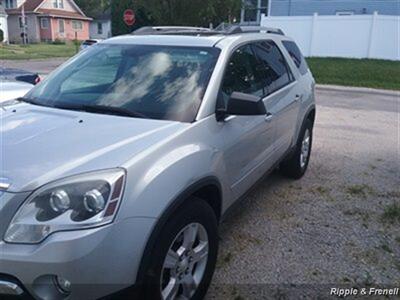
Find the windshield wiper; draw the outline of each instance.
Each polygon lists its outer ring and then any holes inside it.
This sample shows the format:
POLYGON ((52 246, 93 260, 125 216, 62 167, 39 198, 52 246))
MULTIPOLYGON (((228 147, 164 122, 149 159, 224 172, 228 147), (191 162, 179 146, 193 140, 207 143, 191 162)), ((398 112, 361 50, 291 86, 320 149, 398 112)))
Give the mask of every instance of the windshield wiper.
POLYGON ((54 104, 53 107, 62 109, 66 109, 80 111, 95 113, 104 114, 108 114, 115 115, 132 117, 141 118, 145 118, 146 116, 140 113, 126 109, 122 108, 109 106, 99 105, 87 105, 81 104, 83 105, 75 104, 54 104))

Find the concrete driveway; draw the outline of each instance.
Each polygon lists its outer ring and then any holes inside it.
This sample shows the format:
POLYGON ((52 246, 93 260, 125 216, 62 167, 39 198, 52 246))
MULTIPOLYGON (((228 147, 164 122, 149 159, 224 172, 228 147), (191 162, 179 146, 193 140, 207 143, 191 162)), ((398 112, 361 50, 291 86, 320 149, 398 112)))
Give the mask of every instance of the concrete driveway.
POLYGON ((331 288, 341 286, 400 286, 400 220, 394 220, 384 214, 385 208, 394 203, 400 204, 400 94, 360 89, 355 92, 351 89, 341 88, 320 88, 317 92, 317 113, 312 154, 309 169, 304 178, 298 181, 285 179, 275 172, 255 188, 222 225, 220 232, 221 239, 218 266, 207 299, 302 299, 327 299, 331 288))

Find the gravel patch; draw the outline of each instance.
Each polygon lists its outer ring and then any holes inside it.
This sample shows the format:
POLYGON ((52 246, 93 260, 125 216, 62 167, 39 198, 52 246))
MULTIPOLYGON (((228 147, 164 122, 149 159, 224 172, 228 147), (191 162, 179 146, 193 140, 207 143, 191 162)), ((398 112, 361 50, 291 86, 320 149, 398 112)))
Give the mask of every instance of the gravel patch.
POLYGON ((396 210, 392 207, 400 204, 400 132, 399 113, 400 101, 398 95, 372 94, 319 90, 317 94, 317 113, 312 154, 308 172, 300 181, 288 180, 275 172, 258 185, 238 206, 220 226, 220 249, 217 267, 207 299, 325 299, 329 297, 330 288, 338 286, 380 286, 400 286, 400 217, 396 218, 396 210), (386 209, 395 216, 385 213, 386 209))

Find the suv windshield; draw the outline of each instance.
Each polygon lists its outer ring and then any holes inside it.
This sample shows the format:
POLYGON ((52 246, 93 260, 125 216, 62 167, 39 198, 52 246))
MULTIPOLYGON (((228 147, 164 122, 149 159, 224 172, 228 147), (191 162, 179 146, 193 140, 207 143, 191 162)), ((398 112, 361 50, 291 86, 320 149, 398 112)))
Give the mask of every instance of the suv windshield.
POLYGON ((220 51, 218 48, 135 45, 97 44, 70 61, 62 68, 54 73, 46 80, 26 95, 25 101, 40 105, 99 113, 119 114, 126 116, 192 122, 196 115, 220 51))

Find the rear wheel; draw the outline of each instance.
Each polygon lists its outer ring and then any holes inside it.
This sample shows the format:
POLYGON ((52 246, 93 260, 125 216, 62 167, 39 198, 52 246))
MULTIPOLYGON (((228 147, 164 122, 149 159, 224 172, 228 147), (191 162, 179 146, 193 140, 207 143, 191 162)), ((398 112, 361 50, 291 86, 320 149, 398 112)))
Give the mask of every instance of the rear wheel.
POLYGON ((202 299, 206 293, 214 271, 217 255, 218 248, 217 227, 217 221, 213 210, 205 201, 193 197, 188 200, 177 212, 172 215, 165 225, 158 238, 155 246, 151 254, 152 262, 146 273, 145 291, 146 299, 202 299))
POLYGON ((300 134, 300 137, 297 143, 294 153, 286 160, 281 163, 280 168, 281 172, 286 176, 295 179, 300 179, 305 173, 307 169, 309 162, 311 152, 312 140, 312 134, 313 126, 312 122, 308 119, 305 123, 300 134))

